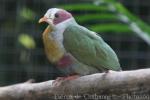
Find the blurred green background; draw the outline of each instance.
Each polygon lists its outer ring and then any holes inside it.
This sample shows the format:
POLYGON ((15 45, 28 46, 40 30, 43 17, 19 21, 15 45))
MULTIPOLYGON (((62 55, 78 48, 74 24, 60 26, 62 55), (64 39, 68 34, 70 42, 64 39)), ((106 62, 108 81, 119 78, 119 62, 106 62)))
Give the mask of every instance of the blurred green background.
POLYGON ((42 31, 46 28, 47 24, 38 24, 38 19, 45 14, 46 10, 53 7, 57 7, 65 9, 71 12, 79 24, 80 24, 100 34, 109 45, 114 49, 118 56, 123 70, 132 70, 137 69, 146 68, 150 67, 150 36, 149 38, 150 30, 150 25, 149 27, 150 19, 150 1, 148 0, 140 1, 142 0, 77 0, 17 0, 0 0, 0 86, 23 82, 27 80, 32 78, 39 82, 40 81, 44 81, 54 79, 58 76, 64 75, 58 71, 55 66, 49 63, 45 55, 43 48, 42 35, 42 31))

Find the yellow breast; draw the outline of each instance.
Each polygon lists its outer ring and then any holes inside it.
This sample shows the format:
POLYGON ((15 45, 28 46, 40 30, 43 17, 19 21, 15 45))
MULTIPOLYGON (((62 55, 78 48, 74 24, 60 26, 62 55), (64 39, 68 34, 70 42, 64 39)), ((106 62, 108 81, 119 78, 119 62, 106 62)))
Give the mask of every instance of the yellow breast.
POLYGON ((53 63, 57 62, 63 55, 64 53, 59 47, 58 43, 51 37, 50 32, 52 31, 49 25, 44 31, 43 34, 43 41, 46 55, 49 61, 53 63))

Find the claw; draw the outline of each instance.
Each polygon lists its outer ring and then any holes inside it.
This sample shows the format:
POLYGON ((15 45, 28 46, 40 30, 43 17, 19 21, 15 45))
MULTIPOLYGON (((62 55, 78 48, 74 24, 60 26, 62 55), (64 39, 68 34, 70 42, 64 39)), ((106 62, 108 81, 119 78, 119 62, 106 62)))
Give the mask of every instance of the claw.
POLYGON ((59 77, 51 84, 54 86, 58 86, 62 84, 63 82, 76 79, 81 76, 77 75, 73 75, 71 76, 63 77, 59 77))

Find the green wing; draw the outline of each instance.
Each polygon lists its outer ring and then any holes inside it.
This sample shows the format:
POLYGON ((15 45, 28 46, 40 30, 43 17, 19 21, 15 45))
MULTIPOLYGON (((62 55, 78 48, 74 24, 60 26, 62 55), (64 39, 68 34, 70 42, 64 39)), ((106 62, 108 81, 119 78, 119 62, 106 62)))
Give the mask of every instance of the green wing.
POLYGON ((114 70, 121 70, 119 62, 116 54, 115 53, 108 44, 105 43, 102 38, 95 33, 79 25, 69 25, 64 32, 64 41, 63 41, 65 49, 70 53, 79 61, 84 64, 94 67, 101 70, 102 68, 114 70))

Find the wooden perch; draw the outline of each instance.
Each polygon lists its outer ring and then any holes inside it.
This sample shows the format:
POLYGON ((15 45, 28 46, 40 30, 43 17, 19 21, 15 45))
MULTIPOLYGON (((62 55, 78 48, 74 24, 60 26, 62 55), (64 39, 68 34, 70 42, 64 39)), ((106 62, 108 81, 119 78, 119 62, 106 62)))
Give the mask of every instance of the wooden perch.
POLYGON ((39 83, 35 83, 27 82, 10 86, 2 87, 0 87, 0 100, 73 100, 101 100, 150 100, 150 69, 140 69, 142 70, 127 71, 117 72, 111 71, 108 73, 99 73, 91 75, 83 76, 77 79, 70 81, 64 81, 61 85, 57 86, 53 86, 52 84, 53 80, 48 81, 39 83))

